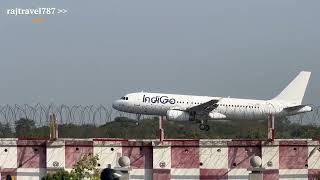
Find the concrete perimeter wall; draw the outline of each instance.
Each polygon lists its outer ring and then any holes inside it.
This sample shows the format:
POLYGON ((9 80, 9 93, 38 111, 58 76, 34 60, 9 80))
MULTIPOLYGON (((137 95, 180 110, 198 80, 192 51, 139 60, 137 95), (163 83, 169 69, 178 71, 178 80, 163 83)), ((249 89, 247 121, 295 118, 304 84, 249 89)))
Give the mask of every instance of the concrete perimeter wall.
POLYGON ((164 180, 169 179, 179 180, 186 179, 190 180, 195 179, 248 179, 248 172, 247 170, 250 166, 250 158, 255 155, 262 157, 262 166, 267 169, 264 173, 264 179, 268 180, 275 179, 312 179, 315 177, 320 177, 320 147, 319 141, 298 139, 294 140, 276 140, 273 142, 254 140, 231 140, 227 139, 215 140, 166 140, 161 143, 157 140, 132 140, 110 139, 60 139, 56 141, 42 140, 0 139, 0 162, 1 180, 8 174, 15 176, 17 180, 32 179, 38 179, 50 171, 54 171, 60 168, 68 170, 72 169, 73 165, 86 153, 99 154, 99 168, 105 168, 109 163, 114 167, 119 166, 117 161, 120 156, 127 156, 130 158, 132 170, 130 173, 130 179, 164 180))

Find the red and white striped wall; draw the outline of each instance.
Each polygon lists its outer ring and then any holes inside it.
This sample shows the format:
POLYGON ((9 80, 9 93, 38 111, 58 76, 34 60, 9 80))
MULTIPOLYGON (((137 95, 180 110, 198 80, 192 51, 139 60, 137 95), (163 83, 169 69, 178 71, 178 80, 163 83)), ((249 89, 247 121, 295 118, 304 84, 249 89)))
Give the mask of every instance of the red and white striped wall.
POLYGON ((61 169, 71 170, 74 164, 84 155, 88 153, 99 155, 98 168, 106 168, 109 164, 113 167, 119 167, 118 160, 121 156, 125 156, 129 157, 131 164, 130 179, 139 180, 144 179, 148 180, 185 179, 192 180, 207 179, 248 179, 250 163, 250 158, 254 156, 260 156, 262 159, 262 165, 265 169, 263 176, 265 180, 282 179, 312 179, 316 177, 320 177, 320 146, 319 141, 307 139, 287 140, 275 140, 271 142, 266 141, 234 140, 225 139, 221 140, 164 140, 162 143, 157 140, 133 140, 111 139, 60 139, 56 141, 42 140, 0 139, 0 165, 1 179, 5 179, 7 175, 15 176, 17 180, 29 179, 38 179, 47 173, 61 169))

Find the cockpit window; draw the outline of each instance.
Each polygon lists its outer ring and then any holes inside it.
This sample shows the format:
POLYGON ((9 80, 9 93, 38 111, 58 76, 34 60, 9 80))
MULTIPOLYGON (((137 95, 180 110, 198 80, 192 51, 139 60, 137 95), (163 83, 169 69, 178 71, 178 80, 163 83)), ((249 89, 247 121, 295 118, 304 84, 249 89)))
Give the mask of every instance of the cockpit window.
POLYGON ((122 97, 119 99, 124 100, 128 100, 128 97, 122 97))

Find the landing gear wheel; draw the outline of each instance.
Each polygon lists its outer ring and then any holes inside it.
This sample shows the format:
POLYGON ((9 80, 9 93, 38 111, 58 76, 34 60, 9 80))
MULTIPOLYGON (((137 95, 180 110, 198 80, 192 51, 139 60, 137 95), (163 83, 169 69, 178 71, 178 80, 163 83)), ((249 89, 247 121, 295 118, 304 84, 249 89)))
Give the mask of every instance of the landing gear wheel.
POLYGON ((209 131, 210 127, 209 125, 205 125, 205 131, 209 131))
POLYGON ((207 125, 201 123, 200 125, 199 123, 199 129, 202 130, 206 130, 206 127, 207 125))
POLYGON ((138 127, 139 123, 141 117, 141 114, 136 114, 136 122, 135 123, 138 127))

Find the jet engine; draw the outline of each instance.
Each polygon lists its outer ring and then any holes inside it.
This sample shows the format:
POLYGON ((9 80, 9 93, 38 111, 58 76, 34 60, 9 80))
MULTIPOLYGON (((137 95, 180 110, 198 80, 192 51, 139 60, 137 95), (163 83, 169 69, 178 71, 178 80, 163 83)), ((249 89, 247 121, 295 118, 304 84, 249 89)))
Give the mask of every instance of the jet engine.
POLYGON ((217 112, 211 112, 207 115, 212 119, 217 119, 222 120, 220 119, 224 119, 227 117, 225 115, 217 112))
POLYGON ((168 109, 167 114, 166 116, 168 120, 183 121, 188 121, 190 118, 190 116, 188 112, 186 112, 178 110, 169 110, 168 109))

